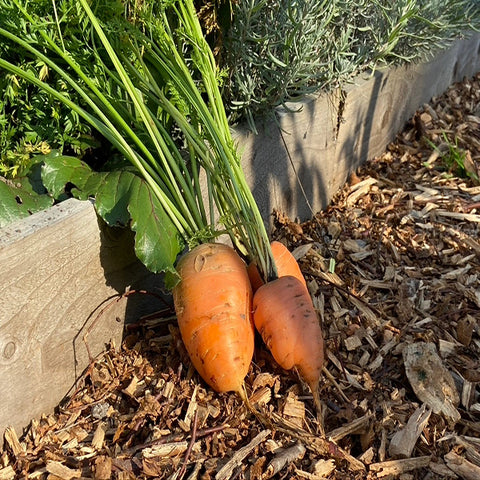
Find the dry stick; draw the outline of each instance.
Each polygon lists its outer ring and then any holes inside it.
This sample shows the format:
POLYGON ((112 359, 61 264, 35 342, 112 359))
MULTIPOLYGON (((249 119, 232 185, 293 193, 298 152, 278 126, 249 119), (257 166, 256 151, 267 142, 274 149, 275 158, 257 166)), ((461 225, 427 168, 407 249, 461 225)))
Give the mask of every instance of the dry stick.
MULTIPOLYGON (((329 352, 331 353, 330 357, 329 357, 332 362, 335 366, 342 374, 344 378, 348 380, 348 376, 343 362, 342 359, 337 359, 331 351, 332 350, 327 350, 327 357, 329 352), (331 359, 333 355, 334 359, 331 359), (335 359, 336 361, 333 360, 335 359)), ((349 399, 348 401, 350 403, 351 403, 349 399)))
MULTIPOLYGON (((67 409, 71 401, 80 390, 82 388, 80 384, 82 380, 83 381, 89 376, 90 376, 94 367, 96 362, 101 358, 105 356, 108 352, 104 351, 99 354, 96 358, 92 358, 89 362, 88 367, 83 371, 82 375, 75 380, 74 389, 71 394, 67 391, 66 397, 68 397, 68 401, 65 404, 63 408, 67 409)), ((79 410, 83 410, 87 406, 83 406, 77 407, 72 411, 79 410)))
POLYGON ((307 197, 305 190, 298 174, 294 163, 287 145, 281 128, 277 127, 280 133, 281 138, 285 148, 288 157, 296 178, 300 188, 305 201, 311 213, 313 218, 317 218, 315 216, 315 212, 314 212, 309 200, 307 197))
POLYGON ((348 297, 352 297, 363 304, 367 307, 374 311, 377 315, 381 317, 382 316, 382 312, 376 307, 370 304, 362 298, 343 287, 335 283, 327 278, 323 278, 321 279, 327 283, 328 283, 348 297))
POLYGON ((194 467, 187 480, 196 480, 204 462, 204 459, 201 459, 195 463, 194 467))
POLYGON ((325 375, 338 391, 343 400, 344 400, 349 404, 351 403, 350 399, 347 397, 334 377, 331 373, 326 367, 327 366, 323 366, 322 370, 325 375))
POLYGON ((339 446, 333 441, 324 437, 313 435, 300 428, 274 412, 272 414, 276 420, 276 430, 280 432, 288 434, 302 442, 306 447, 308 449, 320 455, 339 460, 346 460, 350 465, 351 470, 356 471, 365 471, 366 469, 364 464, 339 446))
POLYGON ((477 202, 469 204, 463 206, 464 210, 466 210, 468 213, 471 210, 475 209, 480 208, 480 202, 477 202))
POLYGON ((220 425, 215 427, 211 427, 204 429, 198 431, 196 436, 199 438, 213 434, 221 431, 229 427, 229 426, 230 425, 226 424, 224 425, 220 425))
POLYGON ((198 409, 196 409, 194 414, 192 430, 191 437, 187 450, 186 450, 183 463, 176 480, 181 480, 186 472, 187 465, 193 446, 196 440, 197 423, 198 409))
MULTIPOLYGON (((154 440, 137 445, 127 450, 127 453, 132 455, 145 448, 153 447, 157 445, 168 443, 171 440, 168 438, 159 438, 161 439, 154 440)), ((198 439, 221 431, 230 426, 228 424, 220 425, 219 426, 211 427, 205 429, 197 430, 195 435, 196 439, 198 439)))
POLYGON ((272 477, 283 470, 286 466, 304 457, 306 450, 305 446, 299 442, 289 448, 284 449, 279 452, 275 456, 270 462, 262 478, 266 480, 272 477))
POLYGON ((127 290, 126 292, 110 297, 111 301, 109 302, 101 308, 86 331, 83 337, 84 342, 86 347, 90 362, 93 362, 93 357, 87 341, 87 338, 100 319, 105 313, 108 310, 114 305, 118 303, 121 299, 126 298, 133 294, 137 294, 148 295, 152 296, 160 300, 166 304, 165 299, 159 295, 145 290, 127 290))
MULTIPOLYGON (((119 302, 122 298, 126 298, 133 294, 140 294, 152 296, 160 300, 164 303, 171 309, 171 306, 167 304, 164 298, 157 294, 144 290, 128 290, 122 294, 118 294, 110 297, 110 301, 101 308, 84 334, 83 338, 89 359, 89 364, 87 368, 81 376, 75 383, 76 387, 70 398, 72 398, 80 389, 79 382, 82 378, 84 379, 89 376, 96 361, 100 358, 105 355, 105 352, 101 352, 96 358, 92 355, 87 339, 88 336, 98 322, 102 315, 114 305, 119 302)), ((84 325, 89 321, 89 319, 99 307, 98 305, 89 316, 84 325)))
MULTIPOLYGON (((387 224, 385 223, 381 231, 380 235, 380 239, 377 243, 376 253, 375 264, 376 264, 376 268, 381 267, 380 262, 381 255, 380 254, 381 249, 382 245, 382 240, 384 236, 385 231, 387 228, 387 224)), ((386 272, 382 271, 382 275, 386 272)))
POLYGON ((168 438, 161 438, 156 440, 155 440, 136 445, 125 450, 128 454, 133 456, 134 454, 143 449, 153 447, 164 444, 169 442, 171 440, 168 438))
MULTIPOLYGON (((395 477, 396 479, 400 475, 418 469, 427 467, 433 458, 429 455, 426 456, 392 460, 375 463, 370 464, 369 468, 372 473, 376 475, 376 478, 388 477, 389 478, 395 477)), ((460 473, 460 476, 466 480, 477 480, 479 475, 472 477, 465 476, 458 471, 454 473, 460 473)), ((447 461, 447 466, 450 468, 447 461)))
POLYGON ((370 421, 373 416, 373 413, 368 413, 363 416, 358 418, 343 426, 333 430, 328 433, 328 438, 336 443, 343 438, 349 435, 357 433, 366 427, 370 421))
POLYGON ((87 339, 88 336, 96 325, 103 314, 122 299, 124 294, 117 294, 112 298, 110 302, 109 302, 100 309, 90 325, 85 332, 83 336, 83 341, 85 345, 90 363, 94 363, 94 358, 91 352, 87 339))
POLYGON ((278 128, 279 132, 286 151, 290 163, 294 172, 297 182, 298 183, 302 193, 302 195, 312 216, 312 218, 315 222, 321 228, 322 226, 319 221, 307 196, 305 190, 298 174, 296 168, 289 150, 284 137, 282 129, 278 128))
POLYGON ((224 480, 231 477, 234 469, 241 464, 244 459, 259 445, 264 441, 271 432, 267 429, 259 433, 250 443, 236 451, 232 457, 217 473, 214 480, 224 480))

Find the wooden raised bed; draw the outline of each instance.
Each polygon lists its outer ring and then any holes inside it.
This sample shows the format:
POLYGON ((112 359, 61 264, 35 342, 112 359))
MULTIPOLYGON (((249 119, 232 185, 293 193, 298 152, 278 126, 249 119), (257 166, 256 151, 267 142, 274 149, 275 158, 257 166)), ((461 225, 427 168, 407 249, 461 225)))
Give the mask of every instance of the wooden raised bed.
POLYGON ((409 65, 401 68, 378 70, 372 75, 364 74, 356 78, 354 82, 346 87, 343 96, 337 93, 308 98, 304 102, 292 104, 292 110, 302 110, 293 114, 280 110, 278 126, 273 121, 265 125, 259 125, 259 135, 255 136, 243 128, 236 131, 241 149, 245 171, 264 218, 268 218, 274 207, 286 213, 290 218, 310 219, 312 213, 296 177, 297 173, 313 212, 317 212, 327 206, 332 197, 345 182, 350 172, 367 160, 379 155, 421 105, 445 91, 449 85, 466 77, 471 77, 480 70, 480 34, 475 34, 468 39, 456 42, 451 48, 440 53, 429 62, 409 65))
MULTIPOLYGON (((0 388, 2 403, 0 411, 0 434, 11 424, 19 434, 31 418, 53 409, 72 388, 89 361, 84 335, 88 333, 87 341, 92 355, 98 354, 110 340, 121 343, 124 321, 139 319, 140 314, 162 309, 163 303, 141 295, 124 298, 98 316, 110 299, 130 288, 161 292, 161 278, 150 274, 134 257, 131 232, 106 227, 97 219, 92 203, 69 200, 59 205, 0 230, 0 269, 2 281, 0 285, 0 388)), ((312 212, 324 208, 355 166, 380 153, 420 105, 442 92, 452 83, 480 71, 480 33, 467 40, 459 41, 427 63, 377 72, 371 76, 362 76, 347 88, 343 96, 330 95, 307 99, 298 113, 281 112, 279 125, 272 123, 261 126, 258 137, 238 128, 235 133, 241 148, 246 174, 266 220, 275 207, 292 217, 309 218, 312 212)))
POLYGON ((138 319, 140 315, 163 307, 162 303, 153 299, 132 295, 112 304, 110 300, 128 288, 160 292, 162 278, 151 275, 134 255, 131 231, 124 229, 108 228, 99 221, 91 203, 71 199, 54 207, 8 226, 0 231, 0 268, 2 280, 0 290, 0 432, 10 425, 22 429, 30 419, 54 408, 75 385, 75 381, 89 363, 87 343, 92 356, 99 354, 110 340, 120 345, 125 321, 138 319))

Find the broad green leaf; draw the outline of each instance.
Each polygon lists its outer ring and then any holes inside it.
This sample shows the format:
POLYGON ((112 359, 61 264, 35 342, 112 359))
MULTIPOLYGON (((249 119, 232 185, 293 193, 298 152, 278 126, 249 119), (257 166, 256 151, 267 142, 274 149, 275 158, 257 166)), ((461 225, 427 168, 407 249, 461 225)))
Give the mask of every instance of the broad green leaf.
POLYGON ((92 171, 88 165, 77 158, 69 156, 58 156, 54 157, 46 157, 42 169, 42 179, 45 186, 56 200, 65 193, 65 188, 67 184, 71 184, 79 190, 82 191, 87 180, 92 175, 92 171))
POLYGON ((92 197, 95 197, 100 187, 105 181, 105 177, 109 175, 109 172, 94 172, 93 170, 86 180, 83 186, 82 191, 76 188, 72 189, 71 193, 77 198, 81 200, 86 200, 92 197))
POLYGON ((170 272, 175 275, 174 263, 183 246, 178 231, 166 213, 163 207, 146 182, 134 173, 123 170, 104 174, 97 174, 89 179, 90 186, 99 179, 95 204, 97 212, 109 225, 127 225, 131 219, 131 227, 135 232, 135 251, 137 256, 148 269, 154 272, 170 272))
POLYGON ((53 204, 53 199, 45 193, 40 194, 35 191, 30 180, 27 176, 21 178, 17 178, 13 181, 7 182, 0 179, 0 228, 16 220, 27 217, 31 214, 38 211, 43 210, 49 207, 53 204))
POLYGON ((130 201, 128 208, 132 218, 132 229, 136 232, 135 241, 135 251, 139 259, 153 272, 168 272, 175 274, 174 264, 177 256, 183 249, 183 245, 177 230, 155 195, 146 182, 136 176, 132 186, 130 201))
POLYGON ((174 263, 183 246, 177 229, 146 182, 137 175, 127 170, 121 170, 110 172, 94 172, 84 163, 73 157, 60 156, 53 158, 45 158, 42 168, 42 179, 47 189, 56 197, 64 193, 66 184, 71 184, 75 186, 72 190, 72 194, 80 199, 95 197, 95 207, 98 214, 109 226, 127 226, 131 223, 131 227, 135 232, 135 252, 139 259, 153 272, 170 272, 175 275, 174 263))
POLYGON ((98 182, 95 196, 97 213, 111 226, 119 226, 117 225, 128 226, 130 219, 130 214, 128 210, 128 205, 131 200, 132 184, 140 178, 133 173, 123 170, 111 172, 107 174, 99 174, 89 180, 90 188, 97 178, 98 182))

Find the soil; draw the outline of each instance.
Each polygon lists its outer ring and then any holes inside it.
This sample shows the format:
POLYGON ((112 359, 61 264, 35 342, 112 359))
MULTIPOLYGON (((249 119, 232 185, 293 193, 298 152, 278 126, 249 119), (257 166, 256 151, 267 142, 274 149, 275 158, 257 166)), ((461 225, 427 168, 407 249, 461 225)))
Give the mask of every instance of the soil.
POLYGON ((272 238, 282 241, 294 252, 305 276, 325 334, 326 362, 321 381, 322 417, 318 419, 309 390, 294 373, 280 370, 259 340, 245 387, 251 403, 260 414, 254 415, 236 394, 217 394, 202 382, 191 366, 180 339, 171 308, 129 326, 120 349, 113 346, 93 361, 78 382, 77 390, 52 414, 33 421, 22 439, 10 428, 5 433, 5 448, 0 454, 0 478, 59 479, 91 478, 100 479, 196 478, 201 479, 322 479, 480 479, 480 191, 480 74, 454 86, 419 110, 385 152, 356 171, 328 208, 301 224, 275 211, 272 238), (320 435, 322 423, 326 436, 320 435))

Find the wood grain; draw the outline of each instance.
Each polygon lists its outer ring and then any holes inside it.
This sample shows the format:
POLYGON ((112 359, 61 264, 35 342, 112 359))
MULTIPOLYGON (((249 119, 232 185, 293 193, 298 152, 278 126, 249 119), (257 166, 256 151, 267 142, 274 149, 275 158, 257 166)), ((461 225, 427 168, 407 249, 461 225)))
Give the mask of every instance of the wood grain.
MULTIPOLYGON (((129 286, 153 289, 161 280, 150 274, 138 261, 133 252, 132 234, 128 230, 107 228, 98 221, 92 203, 69 200, 60 205, 11 225, 0 232, 0 435, 9 424, 19 430, 27 425, 30 419, 53 409, 73 385, 89 362, 83 335, 90 328, 101 306, 113 296, 124 291, 129 286)), ((88 337, 88 344, 93 355, 99 354, 110 340, 120 345, 125 320, 138 319, 140 307, 125 297, 99 318, 88 337)), ((142 297, 140 303, 152 308, 159 308, 148 298, 142 297)))

